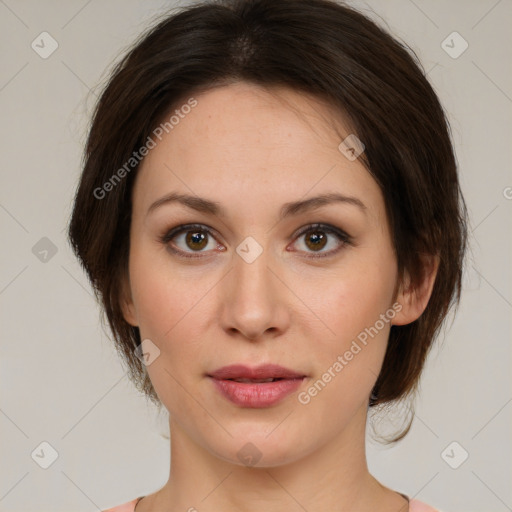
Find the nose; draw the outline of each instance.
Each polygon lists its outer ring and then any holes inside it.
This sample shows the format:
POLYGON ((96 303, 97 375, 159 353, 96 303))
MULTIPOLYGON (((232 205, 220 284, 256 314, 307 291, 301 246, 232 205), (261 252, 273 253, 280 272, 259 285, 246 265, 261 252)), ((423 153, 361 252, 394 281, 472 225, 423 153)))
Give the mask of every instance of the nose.
POLYGON ((286 295, 291 293, 283 282, 283 277, 279 278, 279 271, 275 269, 276 265, 271 262, 267 251, 265 249, 251 264, 237 254, 234 255, 233 267, 222 287, 220 320, 223 328, 230 336, 237 336, 252 341, 261 340, 266 337, 276 337, 285 332, 289 326, 290 313, 286 305, 286 295), (270 264, 275 268, 270 268, 270 264))

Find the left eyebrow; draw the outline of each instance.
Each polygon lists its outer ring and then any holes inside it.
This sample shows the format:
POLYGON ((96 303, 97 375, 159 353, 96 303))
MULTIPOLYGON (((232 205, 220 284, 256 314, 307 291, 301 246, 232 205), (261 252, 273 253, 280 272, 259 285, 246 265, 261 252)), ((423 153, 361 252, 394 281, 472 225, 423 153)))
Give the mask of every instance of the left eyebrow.
MULTIPOLYGON (((285 203, 281 208, 279 218, 281 220, 287 217, 300 214, 332 203, 339 202, 355 206, 364 213, 366 213, 367 208, 361 200, 355 197, 336 193, 329 193, 316 196, 308 199, 285 203)), ((191 209, 201 212, 222 217, 226 217, 225 211, 218 202, 197 196, 175 193, 173 192, 158 199, 150 205, 147 211, 146 216, 156 209, 166 204, 177 202, 191 209)))
POLYGON ((364 213, 366 214, 367 208, 361 200, 355 197, 336 193, 330 193, 317 196, 304 200, 286 203, 282 206, 279 219, 281 220, 292 215, 296 215, 308 211, 319 208, 325 205, 339 202, 355 206, 360 209, 364 213))

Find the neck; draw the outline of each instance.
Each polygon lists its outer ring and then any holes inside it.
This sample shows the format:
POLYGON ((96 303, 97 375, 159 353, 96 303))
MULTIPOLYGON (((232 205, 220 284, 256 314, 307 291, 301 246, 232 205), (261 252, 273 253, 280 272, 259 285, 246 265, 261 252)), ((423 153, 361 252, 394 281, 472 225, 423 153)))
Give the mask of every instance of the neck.
POLYGON ((149 512, 154 510, 214 512, 220 510, 224 512, 255 512, 263 509, 269 512, 279 512, 296 507, 313 512, 328 510, 336 510, 340 512, 386 510, 386 504, 390 505, 388 510, 398 510, 404 506, 405 500, 397 494, 382 485, 368 473, 365 451, 366 406, 343 431, 333 433, 333 438, 299 459, 268 467, 246 467, 218 457, 191 439, 180 425, 170 419, 170 436, 171 464, 168 482, 156 494, 141 501, 136 512, 149 512))

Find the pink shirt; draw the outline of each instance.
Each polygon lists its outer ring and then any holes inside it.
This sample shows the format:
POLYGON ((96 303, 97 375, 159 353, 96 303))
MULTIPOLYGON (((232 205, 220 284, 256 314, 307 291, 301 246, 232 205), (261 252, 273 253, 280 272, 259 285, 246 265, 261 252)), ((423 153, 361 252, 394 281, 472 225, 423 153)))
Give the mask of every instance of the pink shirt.
MULTIPOLYGON (((442 512, 424 503, 414 499, 410 499, 409 502, 409 512, 442 512)), ((124 504, 102 511, 103 512, 134 512, 135 507, 137 503, 143 497, 138 497, 124 504)))

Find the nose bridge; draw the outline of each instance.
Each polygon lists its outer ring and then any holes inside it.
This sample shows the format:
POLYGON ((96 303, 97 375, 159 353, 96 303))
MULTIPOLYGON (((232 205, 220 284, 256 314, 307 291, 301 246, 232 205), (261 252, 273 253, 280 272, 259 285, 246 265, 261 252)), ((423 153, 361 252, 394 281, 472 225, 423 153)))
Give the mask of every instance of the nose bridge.
POLYGON ((230 275, 230 282, 223 299, 224 312, 222 316, 225 329, 237 330, 249 339, 256 339, 267 330, 280 329, 284 328, 283 321, 284 316, 279 301, 281 293, 278 289, 282 285, 269 268, 275 266, 271 252, 268 248, 265 249, 253 240, 246 240, 237 247, 237 252, 234 256, 234 267, 230 275))
POLYGON ((244 243, 237 248, 237 254, 234 260, 234 276, 235 284, 238 288, 236 293, 242 296, 246 295, 260 299, 259 295, 264 294, 269 291, 268 288, 272 286, 270 281, 271 273, 269 269, 270 259, 270 251, 262 248, 260 254, 252 254, 256 250, 249 245, 249 251, 244 254, 243 250, 247 250, 248 245, 244 243))

